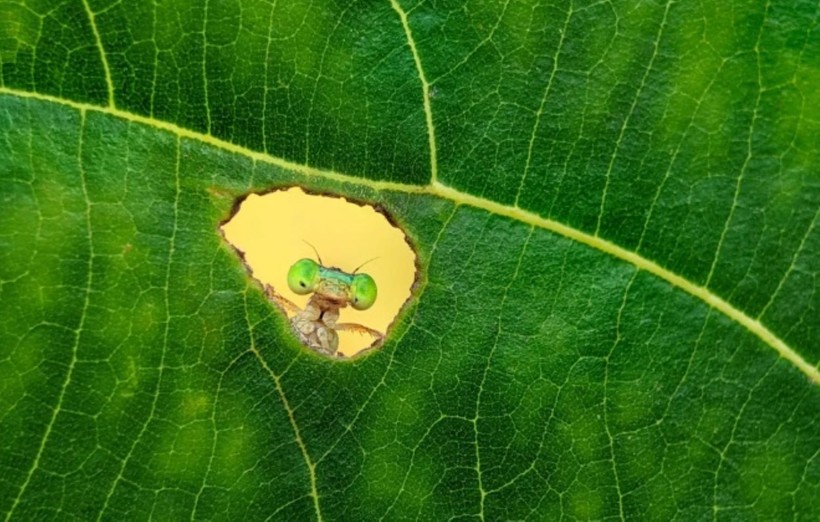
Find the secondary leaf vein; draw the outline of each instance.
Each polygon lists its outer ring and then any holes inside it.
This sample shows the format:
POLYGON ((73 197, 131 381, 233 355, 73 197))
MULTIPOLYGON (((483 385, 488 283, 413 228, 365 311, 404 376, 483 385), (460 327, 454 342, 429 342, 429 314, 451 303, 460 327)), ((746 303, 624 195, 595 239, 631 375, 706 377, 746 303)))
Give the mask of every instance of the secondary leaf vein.
POLYGON ((391 5, 399 16, 413 57, 422 87, 423 105, 427 129, 431 167, 431 183, 437 182, 437 155, 435 129, 433 121, 431 105, 430 86, 427 80, 421 63, 421 59, 412 34, 408 19, 407 14, 397 0, 390 0, 391 5))
POLYGON ((81 110, 81 113, 77 159, 80 177, 80 185, 83 195, 86 231, 88 247, 88 256, 84 294, 84 298, 80 316, 77 326, 73 331, 74 335, 74 341, 71 348, 71 357, 65 377, 61 386, 57 401, 37 450, 34 460, 18 493, 5 517, 5 522, 10 520, 27 490, 35 471, 40 468, 40 462, 59 414, 62 409, 66 391, 71 384, 76 364, 81 334, 87 318, 90 301, 90 297, 93 280, 93 262, 94 254, 91 221, 91 206, 88 194, 82 157, 83 151, 83 133, 85 128, 86 112, 81 110))
POLYGON ((560 38, 552 62, 552 68, 536 114, 529 140, 528 147, 527 156, 522 176, 514 202, 514 206, 518 206, 519 200, 527 178, 531 164, 533 149, 544 108, 552 88, 553 82, 557 71, 560 56, 568 29, 569 23, 573 13, 573 5, 571 1, 560 34, 560 38))
POLYGON ((165 357, 168 350, 171 317, 170 302, 171 267, 176 246, 176 234, 178 227, 179 201, 181 190, 180 184, 181 138, 178 137, 176 144, 175 175, 175 189, 172 227, 168 251, 164 288, 165 323, 163 334, 163 340, 157 380, 148 416, 125 456, 122 460, 117 474, 108 491, 102 507, 96 520, 101 520, 106 512, 110 501, 113 497, 117 487, 121 482, 126 480, 124 474, 126 468, 155 415, 161 390, 165 366, 165 357))
POLYGON ((660 41, 667 23, 668 14, 673 1, 669 0, 665 6, 665 10, 654 41, 653 46, 652 55, 642 77, 638 88, 633 99, 628 112, 622 123, 605 175, 605 184, 602 194, 595 233, 596 237, 600 230, 605 209, 607 194, 610 183, 613 167, 619 153, 625 132, 635 111, 639 99, 646 85, 647 79, 653 68, 654 62, 658 55, 658 50, 660 41))
POLYGON ((253 332, 251 331, 252 346, 250 350, 271 378, 288 416, 289 421, 294 432, 294 438, 299 448, 307 467, 310 481, 310 494, 313 500, 315 511, 319 522, 323 521, 319 501, 319 497, 316 480, 316 465, 312 460, 308 452, 297 423, 296 422, 293 410, 289 403, 282 387, 280 378, 269 366, 256 347, 254 341, 253 332))
POLYGON ((757 93, 747 136, 747 149, 745 158, 737 178, 731 207, 724 224, 705 284, 709 285, 715 272, 715 269, 719 261, 724 242, 734 216, 735 211, 738 205, 743 179, 753 155, 752 147, 752 141, 756 124, 758 120, 758 116, 763 88, 762 83, 760 43, 770 6, 770 2, 766 2, 763 18, 758 33, 756 42, 754 48, 756 58, 757 84, 757 93))
POLYGON ((89 19, 90 25, 95 38, 97 47, 99 51, 107 88, 108 100, 108 106, 111 108, 115 108, 114 90, 113 83, 106 53, 97 27, 95 15, 88 4, 88 0, 83 0, 83 4, 89 19))

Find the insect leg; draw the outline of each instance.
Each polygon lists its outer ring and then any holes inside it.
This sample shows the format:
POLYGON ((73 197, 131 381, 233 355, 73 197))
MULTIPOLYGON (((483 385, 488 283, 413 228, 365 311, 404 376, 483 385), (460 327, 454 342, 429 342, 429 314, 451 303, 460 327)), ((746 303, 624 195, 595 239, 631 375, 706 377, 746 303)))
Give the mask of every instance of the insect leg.
POLYGON ((344 330, 356 332, 362 334, 368 334, 380 341, 384 338, 384 335, 378 331, 359 324, 353 323, 340 323, 335 325, 335 328, 337 331, 344 330))

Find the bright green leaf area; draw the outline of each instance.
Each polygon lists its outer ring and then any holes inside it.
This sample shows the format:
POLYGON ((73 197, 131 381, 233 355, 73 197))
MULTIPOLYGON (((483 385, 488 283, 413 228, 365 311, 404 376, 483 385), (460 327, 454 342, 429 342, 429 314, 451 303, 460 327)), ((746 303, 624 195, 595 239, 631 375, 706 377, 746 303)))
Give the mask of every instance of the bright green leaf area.
POLYGON ((811 519, 820 513, 820 289, 820 140, 820 37, 816 0, 594 1, 324 1, 212 0, 206 1, 0 1, 0 512, 8 519, 423 519, 811 519), (302 348, 217 229, 242 194, 294 184, 382 205, 406 231, 419 252, 422 284, 380 351, 351 362, 334 362, 302 348))

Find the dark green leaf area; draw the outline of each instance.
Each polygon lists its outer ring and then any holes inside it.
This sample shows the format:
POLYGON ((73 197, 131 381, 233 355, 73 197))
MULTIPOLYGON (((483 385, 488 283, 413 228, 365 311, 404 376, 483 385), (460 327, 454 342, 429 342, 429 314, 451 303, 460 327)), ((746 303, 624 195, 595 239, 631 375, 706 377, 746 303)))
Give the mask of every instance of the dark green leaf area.
POLYGON ((242 2, 188 3, 102 2, 90 0, 87 8, 94 13, 95 35, 84 3, 47 2, 34 6, 3 3, 0 8, 5 23, 0 30, 1 85, 107 106, 109 81, 114 91, 112 98, 118 108, 156 118, 293 161, 329 170, 419 184, 430 178, 430 161, 427 138, 421 91, 412 56, 407 52, 396 52, 405 38, 401 23, 388 2, 360 2, 335 6, 327 4, 242 2))
POLYGON ((814 291, 820 235, 816 226, 820 197, 816 164, 820 90, 816 89, 820 40, 816 33, 816 1, 711 0, 703 2, 498 2, 494 1, 393 3, 381 0, 329 3, 236 1, 212 2, 86 2, 0 3, 0 86, 117 108, 171 123, 304 165, 354 176, 422 185, 434 179, 490 201, 519 207, 611 241, 705 287, 764 325, 811 363, 820 360, 820 292, 814 291))
POLYGON ((370 177, 421 183, 429 178, 430 156, 418 153, 427 147, 420 82, 406 80, 415 76, 412 55, 396 51, 396 42, 404 41, 402 26, 388 2, 361 2, 332 6, 328 4, 244 2, 226 2, 185 4, 126 1, 115 4, 96 18, 108 54, 119 107, 148 115, 303 164, 370 177))
MULTIPOLYGON (((489 518, 542 518, 563 513, 596 518, 618 514, 619 491, 627 517, 649 513, 655 518, 711 516, 713 503, 730 488, 733 502, 752 503, 763 490, 763 482, 742 491, 734 490, 735 468, 759 474, 758 466, 779 470, 781 480, 800 490, 811 487, 789 471, 790 465, 810 456, 818 440, 800 429, 816 424, 812 419, 795 420, 818 408, 810 386, 785 386, 798 375, 783 362, 772 360, 754 340, 683 296, 572 243, 526 229, 476 211, 459 210, 442 234, 431 257, 429 281, 410 328, 397 345, 384 375, 373 376, 377 392, 368 392, 364 411, 354 407, 356 424, 370 427, 362 433, 347 429, 328 457, 328 469, 353 468, 356 476, 352 486, 339 487, 339 515, 349 514, 349 498, 368 498, 367 506, 356 505, 355 515, 367 518, 385 515, 433 518, 480 513, 480 491, 485 491, 484 514, 489 518), (740 349, 754 352, 753 362, 734 359, 740 349), (497 253, 500 236, 507 238, 510 256, 497 253), (782 413, 770 413, 771 400, 788 407, 782 413), (532 287, 552 289, 547 303, 532 287), (455 257, 466 261, 456 269, 443 260, 455 257), (529 311, 514 322, 509 309, 529 311)), ((767 510, 777 513, 791 501, 767 491, 767 510)), ((326 436, 327 424, 319 423, 316 436, 326 436)), ((337 406, 333 418, 348 408, 337 406)))
POLYGON ((820 293, 800 289, 814 286, 811 252, 820 247, 816 225, 820 194, 816 164, 820 95, 816 88, 820 42, 815 33, 816 2, 776 2, 765 6, 744 0, 729 2, 528 3, 480 2, 468 10, 423 2, 412 14, 418 46, 434 96, 431 104, 439 143, 439 180, 473 194, 520 207, 606 238, 714 291, 751 317, 757 317, 811 361, 820 360, 818 322, 802 315, 808 309, 816 319, 820 293))
POLYGON ((26 244, 4 254, 0 306, 2 391, 0 398, 2 433, 0 506, 20 518, 146 518, 313 518, 337 519, 477 517, 511 519, 634 517, 663 518, 781 518, 817 510, 818 396, 804 376, 737 324, 656 278, 590 248, 518 222, 433 198, 367 190, 335 184, 308 185, 378 202, 394 215, 418 246, 423 270, 417 301, 402 316, 383 349, 354 362, 334 363, 302 349, 216 230, 234 200, 228 194, 274 185, 287 179, 280 169, 213 152, 208 146, 100 114, 5 98, 1 109, 3 193, 13 210, 0 221, 0 239, 26 244))
POLYGON ((13 85, 28 91, 48 93, 78 101, 105 104, 107 100, 107 90, 103 67, 90 23, 82 2, 60 2, 50 0, 32 4, 5 2, 0 5, 0 71, 3 85, 13 85))

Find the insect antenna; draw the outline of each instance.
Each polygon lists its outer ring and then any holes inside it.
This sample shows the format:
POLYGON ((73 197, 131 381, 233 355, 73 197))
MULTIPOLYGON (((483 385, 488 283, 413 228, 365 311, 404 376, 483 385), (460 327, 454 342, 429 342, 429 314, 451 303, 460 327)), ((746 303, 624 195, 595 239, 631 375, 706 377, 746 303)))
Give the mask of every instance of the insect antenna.
POLYGON ((360 265, 354 270, 353 270, 352 274, 356 274, 358 270, 368 263, 375 260, 379 258, 378 256, 377 256, 366 261, 360 265))
POLYGON ((310 246, 313 250, 316 255, 320 265, 324 266, 324 264, 318 251, 314 245, 303 239, 303 242, 310 246))

